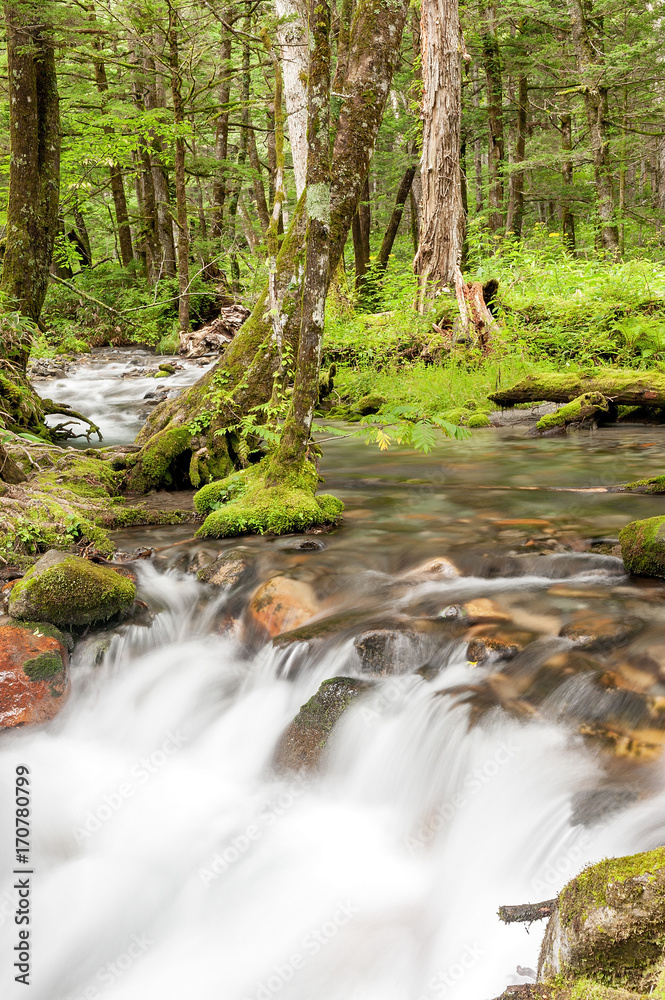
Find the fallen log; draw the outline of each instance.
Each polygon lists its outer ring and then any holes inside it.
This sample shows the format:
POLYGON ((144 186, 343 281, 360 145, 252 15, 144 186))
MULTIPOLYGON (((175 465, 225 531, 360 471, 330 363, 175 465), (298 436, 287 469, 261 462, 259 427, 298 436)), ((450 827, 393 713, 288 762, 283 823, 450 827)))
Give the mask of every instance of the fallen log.
POLYGON ((531 375, 508 390, 499 391, 488 397, 502 407, 509 407, 522 403, 533 403, 543 401, 567 403, 586 393, 593 392, 600 393, 615 404, 626 405, 665 406, 665 374, 653 371, 644 373, 627 370, 600 369, 593 374, 579 373, 540 373, 531 375))
POLYGON ((557 898, 534 904, 526 904, 501 906, 498 911, 498 915, 501 921, 507 924, 515 922, 531 922, 550 917, 554 911, 557 904, 557 898))
POLYGON ((595 424, 604 418, 609 422, 613 416, 616 421, 616 405, 612 403, 602 394, 595 392, 587 392, 561 407, 554 413, 545 415, 536 423, 536 428, 539 433, 554 432, 565 433, 567 426, 573 424, 595 424))

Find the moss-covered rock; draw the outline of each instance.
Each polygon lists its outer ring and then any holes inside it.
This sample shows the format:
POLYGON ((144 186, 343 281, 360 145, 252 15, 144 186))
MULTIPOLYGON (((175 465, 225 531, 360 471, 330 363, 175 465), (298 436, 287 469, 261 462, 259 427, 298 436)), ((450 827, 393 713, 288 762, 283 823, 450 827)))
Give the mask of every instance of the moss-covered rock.
POLYGON ((665 493, 665 476, 664 475, 638 480, 624 485, 618 488, 623 492, 629 492, 643 494, 660 494, 665 493))
POLYGON ((665 516, 658 516, 647 519, 634 521, 625 526, 619 534, 622 556, 626 570, 631 574, 653 577, 665 578, 665 516))
POLYGON ((468 417, 466 424, 469 428, 483 428, 492 426, 491 421, 486 413, 480 412, 474 412, 468 417))
POLYGON ((273 480, 268 460, 203 487, 193 499, 197 513, 208 515, 197 534, 202 537, 228 537, 248 533, 261 534, 271 532, 278 535, 306 530, 311 527, 337 523, 344 508, 343 503, 331 495, 316 495, 315 490, 318 483, 318 474, 314 465, 308 461, 303 463, 296 474, 282 480, 273 480))
POLYGON ((587 423, 591 422, 603 414, 609 413, 610 403, 600 392, 587 392, 579 396, 567 404, 561 407, 554 413, 545 415, 537 422, 536 427, 538 431, 542 432, 558 428, 563 428, 573 423, 587 423))
POLYGON ((571 982, 583 977, 600 986, 617 987, 648 994, 659 984, 665 941, 665 847, 651 851, 623 858, 606 860, 588 868, 566 885, 559 897, 557 909, 549 920, 542 946, 539 967, 539 979, 561 976, 571 982))
POLYGON ((83 625, 106 620, 129 609, 135 600, 135 586, 130 580, 111 569, 57 550, 50 550, 12 588, 9 604, 10 613, 14 618, 46 621, 59 625, 83 625))
POLYGON ((336 677, 323 682, 314 696, 302 706, 294 721, 287 727, 279 742, 273 762, 277 770, 314 770, 319 764, 334 727, 346 710, 359 695, 369 690, 372 686, 370 682, 346 677, 336 677))
POLYGON ((377 413, 381 407, 388 401, 383 395, 369 393, 362 397, 357 403, 354 408, 356 412, 363 416, 377 413))
POLYGON ((44 722, 56 715, 65 702, 69 688, 67 644, 61 633, 51 625, 38 622, 21 622, 5 618, 0 625, 0 661, 2 676, 0 687, 0 729, 44 722))

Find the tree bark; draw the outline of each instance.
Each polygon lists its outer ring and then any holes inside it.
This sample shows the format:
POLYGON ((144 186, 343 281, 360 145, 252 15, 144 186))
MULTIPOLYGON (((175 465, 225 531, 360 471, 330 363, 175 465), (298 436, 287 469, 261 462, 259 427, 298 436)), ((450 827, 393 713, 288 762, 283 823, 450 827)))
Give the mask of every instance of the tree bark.
MULTIPOLYGON (((228 461, 228 449, 232 436, 224 433, 253 408, 271 400, 275 373, 280 367, 280 356, 275 342, 267 302, 268 290, 266 285, 252 313, 220 361, 211 371, 178 398, 157 406, 136 440, 142 447, 128 481, 132 489, 143 490, 160 484, 180 455, 204 441, 212 460, 228 461), (192 434, 192 420, 201 430, 192 434)), ((346 98, 341 110, 333 151, 328 276, 336 271, 372 154, 399 51, 402 32, 408 8, 406 0, 385 5, 384 0, 361 0, 354 20, 345 88, 346 98)), ((277 258, 275 279, 278 298, 282 301, 283 343, 296 357, 301 323, 303 246, 306 229, 305 198, 301 197, 277 258)))
POLYGON ((506 232, 512 232, 517 238, 521 237, 524 212, 524 172, 519 166, 525 159, 527 128, 528 89, 526 76, 523 74, 518 77, 517 102, 517 116, 515 142, 513 162, 517 166, 510 174, 508 211, 506 223, 506 232))
MULTIPOLYGON (((232 39, 230 31, 224 29, 220 46, 221 77, 219 89, 219 112, 216 123, 215 146, 215 156, 217 163, 217 172, 213 183, 212 200, 213 204, 212 237, 217 243, 216 252, 221 253, 221 241, 224 230, 224 209, 227 192, 227 169, 229 122, 229 106, 232 74, 231 69, 232 39)), ((228 15, 232 20, 232 11, 228 15)))
POLYGON ((489 133, 488 169, 489 175, 488 198, 490 212, 489 217, 490 229, 495 233, 503 227, 504 172, 504 143, 503 96, 500 52, 496 27, 496 9, 492 3, 488 6, 481 0, 480 5, 482 53, 487 85, 487 106, 489 133))
POLYGON ((277 15, 282 21, 278 28, 278 35, 282 56, 282 70, 289 137, 291 148, 296 196, 300 198, 306 186, 307 164, 307 93, 306 84, 308 68, 308 55, 306 33, 306 14, 302 0, 276 0, 275 6, 277 15), (283 22, 286 18, 290 19, 287 24, 283 22))
POLYGON ((304 284, 302 294, 302 308, 296 370, 291 405, 287 414, 276 455, 271 464, 272 476, 281 478, 307 460, 314 409, 318 399, 318 388, 326 299, 329 284, 331 171, 329 134, 330 124, 331 68, 330 35, 330 8, 328 0, 310 0, 309 20, 310 50, 308 81, 308 101, 306 215, 307 219, 304 284))
POLYGON ((384 236, 377 260, 377 267, 379 271, 385 272, 399 227, 406 201, 411 191, 413 181, 417 167, 415 163, 407 167, 401 181, 397 194, 394 207, 384 236))
MULTIPOLYGON (((189 237, 186 180, 185 175, 185 141, 180 128, 175 140, 175 179, 178 235, 178 248, 177 253, 179 300, 179 329, 181 333, 188 333, 190 324, 189 265, 189 237)), ((172 4, 169 0, 169 23, 168 32, 169 54, 169 65, 171 73, 171 86, 174 114, 174 121, 176 128, 184 126, 185 115, 178 45, 177 17, 172 4)))
MULTIPOLYGON (((163 142, 156 129, 151 129, 149 133, 150 139, 150 160, 155 201, 157 231, 162 260, 157 261, 157 277, 175 277, 177 273, 177 263, 173 227, 173 222, 167 172, 164 160, 163 142)), ((145 67, 144 100, 146 110, 151 111, 164 105, 159 99, 154 60, 147 52, 144 62, 145 67)))
MULTIPOLYGON (((8 58, 10 157, 6 246, 0 287, 10 301, 10 305, 35 323, 39 320, 47 289, 54 242, 57 231, 60 181, 60 123, 54 45, 51 27, 46 18, 49 4, 39 3, 5 4, 8 58)), ((24 373, 30 348, 30 338, 28 334, 16 334, 5 327, 3 351, 24 373)))
POLYGON ((589 21, 582 0, 568 0, 569 11, 581 88, 583 92, 588 124, 590 141, 593 156, 597 206, 600 223, 600 235, 603 248, 615 255, 619 250, 619 235, 615 212, 615 201, 610 158, 610 142, 608 120, 608 89, 601 84, 604 72, 604 63, 602 49, 598 39, 592 40, 589 21))
POLYGON ((425 0, 422 7, 421 24, 421 42, 423 85, 423 148, 420 171, 422 188, 420 231, 420 246, 413 265, 419 279, 419 308, 421 312, 429 295, 461 278, 460 265, 465 226, 465 219, 462 201, 460 161, 461 126, 461 60, 458 0, 425 0))
POLYGON ((570 203, 569 193, 573 183, 573 164, 569 154, 572 149, 572 117, 570 113, 561 115, 561 133, 562 149, 564 156, 562 171, 564 191, 561 208, 561 220, 564 245, 570 252, 574 252, 576 247, 575 228, 575 222, 570 203))
MULTIPOLYGON (((134 257, 130 225, 121 166, 118 162, 109 164, 109 175, 118 231, 118 240, 122 265, 126 267, 133 261, 134 257)), ((101 56, 93 60, 95 79, 98 92, 102 95, 102 114, 104 110, 104 96, 109 90, 105 64, 101 56)), ((92 45, 96 53, 101 53, 101 41, 96 37, 92 45)), ((104 127, 105 134, 113 134, 113 129, 108 125, 104 127)), ((90 18, 95 21, 94 6, 90 18)))

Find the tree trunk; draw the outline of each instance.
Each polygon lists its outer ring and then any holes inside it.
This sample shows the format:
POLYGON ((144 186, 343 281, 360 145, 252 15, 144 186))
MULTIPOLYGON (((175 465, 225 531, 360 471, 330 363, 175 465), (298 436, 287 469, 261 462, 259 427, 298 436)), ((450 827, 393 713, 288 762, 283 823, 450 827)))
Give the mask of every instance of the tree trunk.
POLYGON ((377 267, 381 272, 385 272, 402 217, 404 206, 411 191, 413 179, 417 168, 414 164, 407 167, 399 187, 394 206, 382 243, 377 261, 377 267))
POLYGON ((331 58, 330 47, 330 8, 327 0, 310 0, 309 27, 311 56, 309 62, 307 147, 305 273, 302 294, 302 311, 296 370, 291 404, 286 417, 277 453, 271 464, 272 475, 281 478, 293 469, 299 469, 308 458, 314 409, 318 399, 318 385, 327 291, 329 287, 331 171, 329 133, 330 125, 331 58))
POLYGON ((282 21, 290 17, 289 23, 281 23, 277 30, 282 54, 282 69, 289 136, 291 148, 296 195, 299 199, 306 185, 307 163, 307 92, 306 85, 308 69, 308 54, 306 34, 306 14, 302 0, 276 0, 275 6, 277 15, 282 21))
MULTIPOLYGON (((482 151, 482 144, 480 136, 476 135, 474 139, 474 170, 475 192, 475 204, 476 214, 481 214, 484 208, 483 189, 483 174, 482 151)), ((474 108, 479 109, 480 103, 479 98, 480 84, 477 66, 474 65, 472 71, 472 101, 474 108)))
MULTIPOLYGON (((524 210, 524 171, 518 166, 511 172, 510 179, 509 202, 506 224, 506 232, 512 232, 517 238, 521 238, 524 210)), ((518 79, 517 106, 517 117, 515 143, 513 158, 513 163, 519 165, 523 163, 525 159, 527 127, 527 116, 528 94, 527 79, 525 75, 520 75, 518 79)))
POLYGON ((570 203, 569 192, 573 183, 573 163, 569 155, 572 148, 572 116, 568 113, 561 116, 561 126, 562 148, 564 155, 562 169, 564 192, 561 208, 561 220, 564 246, 572 253, 576 247, 575 230, 575 222, 570 203))
MULTIPOLYGON (((176 399, 157 406, 136 440, 141 446, 128 482, 132 489, 145 490, 170 481, 179 457, 206 447, 208 475, 218 479, 228 470, 235 451, 232 428, 254 407, 266 404, 272 396, 275 372, 280 368, 281 360, 267 307, 268 291, 265 287, 253 311, 219 363, 198 382, 176 399), (199 430, 193 434, 192 421, 199 430)), ((334 143, 329 250, 329 275, 336 271, 368 169, 397 59, 408 6, 405 0, 386 6, 382 0, 361 0, 354 19, 345 88, 347 98, 342 107, 334 143)), ((278 297, 282 304, 283 346, 296 356, 301 323, 303 246, 306 229, 305 197, 301 197, 278 255, 275 279, 278 297)))
MULTIPOLYGON (((49 271, 57 229, 60 180, 60 123, 54 45, 51 28, 46 19, 49 4, 40 3, 5 4, 8 59, 10 156, 6 243, 0 287, 10 301, 10 305, 35 323, 39 320, 48 285, 49 271)), ((3 330, 3 355, 10 358, 24 373, 31 345, 29 333, 16 334, 5 326, 3 330)))
POLYGON ((482 53, 487 85, 487 106, 489 133, 489 156, 488 160, 489 178, 488 198, 490 211, 489 220, 490 229, 495 233, 503 227, 504 169, 504 137, 502 81, 500 52, 496 27, 496 11, 494 6, 485 7, 484 0, 480 2, 482 53))
MULTIPOLYGON (((175 142, 175 178, 178 234, 178 250, 179 326, 180 333, 188 333, 190 326, 189 261, 189 239, 188 216, 185 171, 185 141, 183 135, 177 134, 175 142)), ((172 4, 169 0, 169 26, 168 35, 172 98, 174 111, 174 122, 177 127, 183 125, 185 120, 184 100, 182 94, 182 79, 179 58, 176 16, 172 4)))
MULTIPOLYGON (((227 170, 229 119, 229 107, 232 73, 230 63, 232 51, 232 38, 230 32, 224 28, 220 48, 220 60, 222 67, 219 91, 219 112, 216 123, 215 146, 215 156, 217 163, 217 172, 213 183, 212 200, 213 204, 212 237, 217 243, 215 250, 218 255, 221 251, 221 241, 224 230, 224 208, 227 192, 227 170)), ((227 16, 232 20, 232 11, 227 16)))
POLYGON ((589 23, 582 0, 568 0, 568 4, 581 87, 583 91, 593 158, 598 213, 600 221, 600 235, 603 248, 616 255, 619 248, 619 235, 615 212, 615 201, 610 159, 610 143, 608 120, 608 89, 600 84, 604 72, 602 48, 597 39, 592 40, 589 23))
MULTIPOLYGON (((156 210, 157 228, 158 237, 162 258, 157 262, 157 277, 176 277, 177 265, 170 197, 167 172, 164 160, 163 142, 157 131, 152 128, 149 132, 151 149, 150 159, 156 210)), ((154 61, 148 53, 145 59, 144 101, 146 110, 150 111, 164 105, 159 102, 154 61)))
POLYGON ((665 374, 655 371, 643 372, 601 370, 592 375, 548 373, 529 376, 510 389, 492 394, 488 397, 500 405, 509 407, 518 404, 545 400, 560 403, 569 402, 586 393, 600 393, 616 404, 663 407, 665 403, 665 374))
POLYGON ((421 38, 423 89, 423 148, 420 173, 422 186, 420 244, 413 266, 419 278, 419 310, 423 310, 426 299, 433 293, 461 278, 460 265, 465 224, 462 200, 460 165, 461 119, 461 62, 458 0, 425 0, 422 7, 421 24, 421 38))
MULTIPOLYGON (((134 258, 130 225, 121 166, 118 162, 109 164, 109 174, 119 237, 120 259, 125 268, 134 258)), ((101 56, 93 61, 96 86, 98 91, 102 97, 102 114, 104 111, 104 96, 109 89, 105 65, 101 56)), ((94 52, 101 52, 101 41, 96 37, 93 43, 94 52)), ((105 134, 112 134, 113 130, 111 126, 104 126, 105 134)), ((90 19, 95 20, 94 7, 90 19)))

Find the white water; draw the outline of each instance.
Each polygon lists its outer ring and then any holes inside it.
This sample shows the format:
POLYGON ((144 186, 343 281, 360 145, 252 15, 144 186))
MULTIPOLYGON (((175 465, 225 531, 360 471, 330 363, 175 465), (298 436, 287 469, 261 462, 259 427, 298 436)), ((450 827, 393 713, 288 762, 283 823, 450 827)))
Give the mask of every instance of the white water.
MULTIPOLYGON (((148 566, 143 569, 143 597, 164 609, 150 630, 136 626, 114 639, 101 667, 90 667, 90 647, 80 646, 72 668, 73 691, 66 709, 46 727, 4 734, 0 743, 0 801, 12 804, 15 767, 27 763, 32 772, 33 972, 31 989, 14 983, 10 956, 17 939, 13 916, 16 898, 10 877, 0 886, 0 979, 3 997, 37 1000, 183 1000, 435 1000, 484 1000, 529 977, 517 975, 516 966, 536 968, 542 925, 505 927, 495 916, 499 904, 548 899, 588 861, 662 844, 665 795, 653 796, 592 829, 570 826, 572 795, 602 783, 597 763, 571 732, 543 721, 517 722, 497 712, 468 731, 467 709, 434 692, 480 678, 455 656, 431 683, 413 675, 383 680, 370 699, 354 704, 342 721, 327 770, 317 779, 276 779, 269 765, 280 733, 324 678, 349 671, 349 648, 333 649, 290 682, 280 678, 283 655, 265 651, 248 661, 232 643, 209 632, 219 606, 200 603, 201 589, 191 578, 158 575, 148 566)), ((0 824, 1 871, 10 872, 13 854, 13 812, 7 809, 0 824)))
MULTIPOLYGON (((83 413, 101 428, 104 437, 103 445, 132 443, 145 421, 139 416, 142 406, 149 408, 148 400, 144 402, 145 394, 165 389, 180 390, 192 384, 205 373, 207 367, 176 357, 162 357, 141 349, 114 352, 110 361, 103 358, 101 362, 93 352, 88 360, 79 363, 68 377, 34 381, 39 394, 61 403, 66 403, 83 413), (156 368, 161 362, 175 362, 183 368, 167 378, 141 377, 127 377, 129 372, 138 368, 156 368)), ((77 434, 87 429, 81 421, 72 421, 72 428, 77 434)), ((51 426, 60 423, 66 418, 55 414, 46 420, 51 426)))

